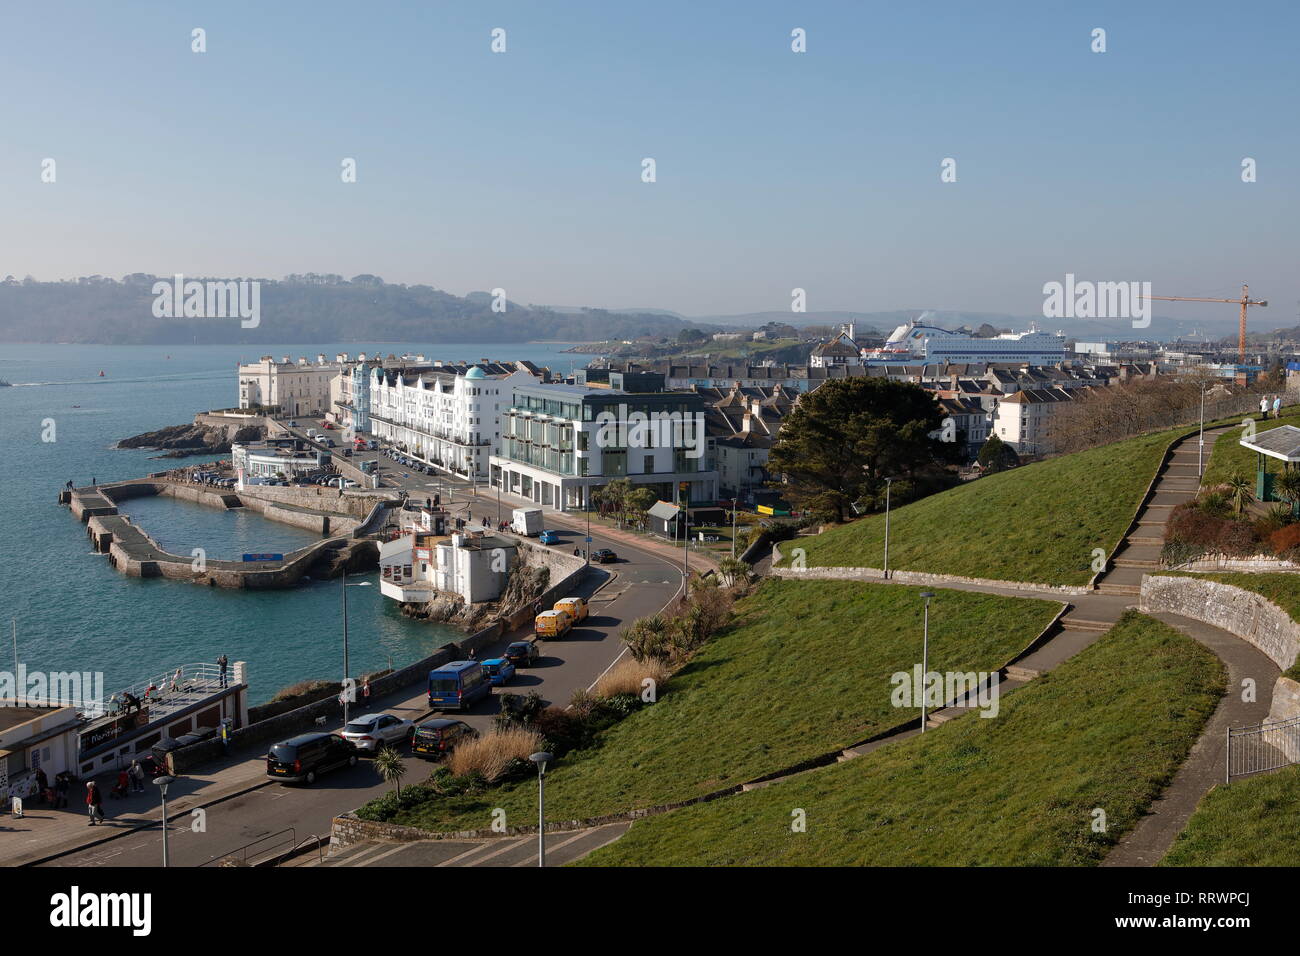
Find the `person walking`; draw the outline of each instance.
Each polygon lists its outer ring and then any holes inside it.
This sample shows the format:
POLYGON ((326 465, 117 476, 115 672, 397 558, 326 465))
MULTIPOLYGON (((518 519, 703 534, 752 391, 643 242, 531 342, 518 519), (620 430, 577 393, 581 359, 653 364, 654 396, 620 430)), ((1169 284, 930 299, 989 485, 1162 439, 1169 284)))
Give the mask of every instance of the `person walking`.
POLYGON ((220 670, 219 677, 220 687, 224 689, 228 686, 227 677, 227 673, 228 661, 227 656, 223 653, 216 661, 220 670))
POLYGON ((129 772, 132 792, 144 792, 145 788, 144 786, 145 772, 138 760, 133 760, 129 772))
POLYGON ((1280 413, 1281 403, 1280 394, 1274 397, 1272 405, 1274 418, 1276 419, 1280 418, 1280 413))
POLYGON ((89 821, 88 825, 93 826, 103 822, 104 818, 102 810, 102 798, 95 781, 91 780, 87 785, 86 804, 88 808, 89 821))
POLYGON ((370 703, 371 693, 371 689, 369 677, 366 677, 363 682, 363 686, 362 690, 363 696, 363 708, 368 708, 370 703))
POLYGON ((68 776, 66 772, 62 772, 56 775, 55 786, 55 809, 68 808, 68 793, 70 784, 68 776))
POLYGON ((1268 411, 1268 400, 1267 396, 1263 396, 1260 400, 1260 413, 1266 416, 1268 411))

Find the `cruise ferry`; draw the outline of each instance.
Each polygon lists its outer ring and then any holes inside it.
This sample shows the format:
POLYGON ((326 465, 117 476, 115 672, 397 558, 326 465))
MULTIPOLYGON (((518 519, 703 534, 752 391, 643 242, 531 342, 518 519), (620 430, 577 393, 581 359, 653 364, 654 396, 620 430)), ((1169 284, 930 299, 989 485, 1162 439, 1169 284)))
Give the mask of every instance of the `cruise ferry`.
POLYGON ((964 332, 951 331, 916 320, 897 327, 882 346, 863 353, 864 363, 870 365, 895 363, 928 364, 994 363, 1042 365, 1054 365, 1066 359, 1065 334, 1043 332, 1033 325, 1025 332, 1003 333, 991 338, 978 338, 964 332))

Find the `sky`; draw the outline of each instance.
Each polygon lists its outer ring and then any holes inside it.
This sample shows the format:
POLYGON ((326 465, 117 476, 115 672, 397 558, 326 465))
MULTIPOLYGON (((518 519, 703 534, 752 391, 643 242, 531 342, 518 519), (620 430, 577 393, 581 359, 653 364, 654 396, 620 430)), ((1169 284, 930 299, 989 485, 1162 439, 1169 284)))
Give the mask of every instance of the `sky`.
MULTIPOLYGON (((0 42, 0 273, 48 279, 132 273, 277 277, 292 273, 376 274, 391 282, 424 283, 458 294, 501 287, 518 303, 669 309, 693 316, 790 309, 793 288, 804 288, 809 311, 927 308, 1029 314, 1042 311, 1044 283, 1072 275, 1097 281, 1151 281, 1154 294, 1236 296, 1243 281, 1272 304, 1259 326, 1296 325, 1300 298, 1295 239, 1300 189, 1300 134, 1296 120, 1300 5, 1292 3, 1083 2, 553 2, 67 3, 8 4, 0 42), (792 30, 806 31, 806 53, 792 52, 792 30), (941 182, 941 163, 955 159, 956 182, 941 182), (1256 182, 1241 181, 1244 158, 1256 161, 1256 182), (206 52, 192 52, 194 28, 206 31, 206 52), (342 163, 356 160, 356 182, 342 182, 342 163), (43 160, 55 160, 55 182, 42 182, 43 160), (643 159, 655 160, 655 182, 643 182, 643 159), (505 30, 505 53, 491 51, 496 28, 505 30), (1096 28, 1105 30, 1105 52, 1092 52, 1096 28)), ((1232 318, 1234 307, 1181 304, 1162 314, 1232 318)))

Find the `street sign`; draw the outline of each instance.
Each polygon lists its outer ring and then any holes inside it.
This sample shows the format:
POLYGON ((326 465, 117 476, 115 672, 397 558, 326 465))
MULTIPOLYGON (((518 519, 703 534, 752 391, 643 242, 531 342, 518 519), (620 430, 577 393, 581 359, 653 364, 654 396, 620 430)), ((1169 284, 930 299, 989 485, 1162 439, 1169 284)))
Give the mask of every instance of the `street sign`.
POLYGON ((585 539, 586 544, 587 543, 591 543, 593 542, 593 538, 591 536, 587 536, 585 539))

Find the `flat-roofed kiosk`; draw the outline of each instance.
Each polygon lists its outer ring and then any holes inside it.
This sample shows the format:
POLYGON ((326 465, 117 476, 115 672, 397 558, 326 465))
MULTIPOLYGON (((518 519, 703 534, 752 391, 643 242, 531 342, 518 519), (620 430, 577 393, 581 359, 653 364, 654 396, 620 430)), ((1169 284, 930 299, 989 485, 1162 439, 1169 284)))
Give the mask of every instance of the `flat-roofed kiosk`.
POLYGON ((1282 462, 1282 471, 1290 470, 1300 464, 1300 428, 1289 425, 1284 425, 1257 434, 1253 440, 1241 439, 1238 444, 1257 453, 1257 476, 1255 494, 1257 500, 1263 502, 1280 500, 1274 492, 1274 483, 1277 473, 1267 471, 1269 458, 1282 462))

